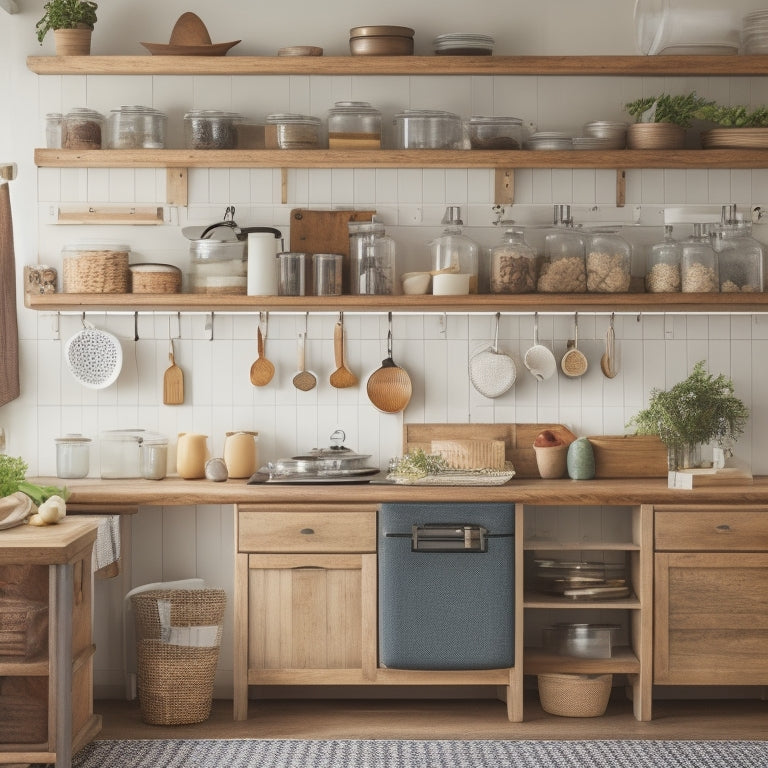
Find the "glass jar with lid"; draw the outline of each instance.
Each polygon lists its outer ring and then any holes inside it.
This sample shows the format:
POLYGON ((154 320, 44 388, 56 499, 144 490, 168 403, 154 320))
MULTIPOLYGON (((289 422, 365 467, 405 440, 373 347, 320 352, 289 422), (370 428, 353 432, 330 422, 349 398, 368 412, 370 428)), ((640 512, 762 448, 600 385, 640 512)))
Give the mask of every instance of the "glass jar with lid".
POLYGON ((682 292, 702 293, 719 292, 719 280, 718 257, 710 242, 710 225, 705 223, 694 223, 692 235, 681 243, 681 286, 682 292))
POLYGON ((513 117, 479 116, 471 116, 467 124, 470 145, 471 149, 520 149, 523 143, 522 132, 522 119, 513 117))
POLYGON ((381 222, 350 222, 348 226, 350 245, 350 287, 352 295, 389 295, 394 293, 396 246, 394 240, 388 236, 382 223, 381 222))
POLYGON ((58 149, 62 148, 62 132, 63 114, 56 112, 46 113, 45 124, 45 138, 46 148, 51 149, 58 149))
POLYGON ((247 246, 245 242, 237 240, 231 241, 223 241, 208 239, 198 239, 190 242, 190 253, 192 265, 190 280, 190 293, 244 295, 247 291, 247 246))
POLYGON ((366 101, 342 101, 335 103, 334 107, 329 110, 327 115, 328 143, 330 149, 348 148, 355 149, 379 149, 381 145, 381 112, 366 101))
POLYGON ((140 106, 136 105, 126 106, 111 110, 107 122, 107 147, 117 149, 148 148, 164 148, 165 144, 166 125, 167 119, 165 114, 151 107, 140 106))
POLYGON ((502 239, 502 243, 493 247, 490 252, 490 292, 494 294, 512 294, 536 292, 538 266, 536 250, 526 242, 523 230, 518 228, 510 227, 505 232, 502 239))
POLYGON ((681 261, 682 251, 680 243, 673 236, 673 226, 668 224, 664 228, 664 240, 652 246, 649 253, 645 280, 646 290, 651 293, 662 293, 679 292, 681 288, 681 261))
POLYGON ((463 222, 461 218, 461 210, 459 206, 448 206, 442 220, 445 227, 441 235, 430 242, 432 257, 432 268, 435 273, 453 273, 469 275, 469 293, 478 293, 478 264, 479 246, 475 241, 463 234, 462 230, 463 222))
POLYGON ((451 112, 436 110, 407 109, 395 115, 393 123, 395 128, 395 149, 460 149, 462 145, 462 122, 459 116, 451 112))
POLYGON ((555 205, 553 228, 548 231, 544 240, 544 262, 541 267, 537 287, 540 292, 553 293, 582 293, 587 291, 585 236, 574 227, 569 205, 555 205))
POLYGON ((277 113, 266 116, 265 139, 265 145, 267 149, 315 149, 321 146, 320 134, 321 122, 319 118, 307 115, 287 113, 277 113))
POLYGON ((91 439, 79 434, 69 434, 55 440, 56 446, 56 474, 58 478, 73 479, 86 477, 89 471, 89 458, 91 439))
POLYGON ((723 215, 721 224, 716 226, 711 234, 711 242, 718 255, 718 273, 721 292, 763 292, 763 264, 764 254, 762 244, 751 236, 751 223, 738 217, 735 205, 723 206, 723 215))
POLYGON ((87 108, 74 108, 63 117, 62 126, 61 146, 65 149, 101 149, 102 145, 105 119, 101 113, 87 108))
POLYGON ((236 126, 245 119, 238 113, 216 110, 195 109, 188 112, 184 115, 184 126, 185 148, 190 149, 232 149, 237 147, 237 135, 236 126))
POLYGON ((629 291, 631 276, 631 245, 616 232, 595 230, 588 236, 586 250, 586 267, 587 291, 595 293, 624 293, 629 291))

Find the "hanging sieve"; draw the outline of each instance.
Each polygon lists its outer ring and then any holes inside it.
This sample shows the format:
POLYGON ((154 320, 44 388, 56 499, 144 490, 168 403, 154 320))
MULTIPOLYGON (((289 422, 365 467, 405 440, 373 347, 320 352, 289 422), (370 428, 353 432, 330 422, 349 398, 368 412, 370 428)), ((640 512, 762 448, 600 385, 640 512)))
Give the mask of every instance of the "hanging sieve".
POLYGON ((512 357, 498 350, 498 338, 500 315, 498 311, 495 318, 495 332, 493 345, 475 355, 470 359, 469 366, 470 381, 476 390, 485 397, 492 398, 498 397, 508 391, 513 385, 516 379, 516 367, 512 357))
POLYGON ((93 389, 104 389, 116 381, 121 371, 123 359, 122 348, 119 341, 114 335, 98 329, 83 317, 83 328, 66 342, 64 353, 66 363, 70 372, 77 381, 84 386, 93 389))

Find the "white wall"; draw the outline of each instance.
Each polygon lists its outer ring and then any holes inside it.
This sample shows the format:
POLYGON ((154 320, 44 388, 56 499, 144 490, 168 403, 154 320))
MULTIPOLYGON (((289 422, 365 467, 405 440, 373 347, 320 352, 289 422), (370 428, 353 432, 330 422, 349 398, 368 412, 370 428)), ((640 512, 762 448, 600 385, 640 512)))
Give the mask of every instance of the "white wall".
MULTIPOLYGON (((578 434, 617 434, 645 402, 652 387, 666 388, 686 375, 698 359, 733 378, 738 395, 752 408, 752 419, 736 449, 758 474, 768 472, 765 389, 768 372, 768 315, 617 315, 616 322, 620 375, 609 381, 598 367, 608 314, 579 314, 579 341, 591 364, 586 376, 575 381, 560 377, 538 385, 522 366, 514 389, 494 401, 473 390, 466 375, 469 358, 492 341, 492 315, 394 314, 394 359, 410 372, 415 397, 402 417, 378 413, 367 400, 363 382, 386 355, 386 315, 346 313, 347 362, 361 380, 361 387, 338 391, 330 387, 334 314, 314 313, 309 317, 308 367, 318 375, 319 387, 305 394, 292 388, 298 330, 303 330, 304 315, 271 313, 266 353, 278 369, 270 387, 252 388, 247 374, 256 354, 256 315, 215 315, 213 340, 205 332, 203 314, 183 313, 176 358, 185 373, 185 404, 172 407, 162 405, 162 377, 167 364, 168 334, 176 332, 175 315, 140 313, 134 341, 134 314, 89 315, 90 320, 121 338, 125 361, 118 383, 97 393, 80 387, 68 373, 62 355, 64 341, 80 328, 79 314, 50 315, 24 309, 19 291, 22 396, 0 410, 10 453, 26 458, 32 475, 55 473, 54 437, 77 431, 95 438, 106 428, 144 427, 173 436, 182 430, 206 433, 214 456, 221 454, 226 430, 258 429, 263 461, 326 445, 331 431, 342 426, 349 446, 366 453, 382 468, 400 449, 403 422, 561 422, 578 434)), ((289 203, 280 204, 280 172, 260 169, 194 169, 189 176, 189 208, 164 208, 168 223, 161 227, 75 227, 54 224, 58 204, 165 204, 165 172, 148 169, 35 169, 32 149, 42 145, 42 114, 85 105, 105 112, 122 104, 151 104, 169 114, 169 146, 182 147, 181 117, 191 107, 234 109, 256 119, 276 110, 322 114, 338 99, 365 99, 380 107, 387 119, 404 107, 446 108, 463 114, 513 114, 544 129, 577 131, 590 119, 626 119, 622 104, 645 93, 692 90, 725 103, 763 104, 768 100, 765 78, 499 77, 231 77, 35 76, 25 66, 26 55, 52 52, 52 40, 39 47, 33 31, 43 3, 19 0, 20 14, 0 14, 0 159, 17 161, 20 175, 12 187, 18 285, 23 265, 46 262, 61 267, 61 245, 84 239, 129 242, 135 261, 164 261, 188 268, 187 244, 179 228, 219 220, 226 206, 235 204, 240 225, 277 225, 287 234, 291 207, 374 207, 398 243, 398 272, 429 266, 428 241, 438 233, 445 205, 462 205, 468 234, 489 248, 502 233, 492 226, 493 174, 485 170, 291 170, 288 177, 289 203)), ((452 8, 449 22, 440 3, 391 2, 385 19, 378 6, 329 0, 319 12, 305 2, 261 7, 238 0, 222 9, 203 4, 190 8, 204 17, 214 41, 243 40, 229 55, 272 54, 283 45, 318 44, 330 54, 345 54, 350 25, 399 22, 416 28, 417 53, 429 54, 434 34, 460 30, 492 33, 502 54, 635 53, 631 2, 592 0, 574 4, 545 0, 535 7, 498 1, 452 8)), ((768 204, 768 171, 629 171, 626 207, 616 209, 614 171, 516 171, 516 202, 504 214, 528 225, 550 222, 553 203, 572 203, 577 221, 622 223, 634 246, 633 273, 643 274, 645 246, 659 238, 664 205, 737 203, 740 208, 768 204)), ((122 658, 119 622, 122 595, 133 585, 198 575, 231 591, 232 517, 229 507, 143 509, 133 521, 124 574, 117 580, 97 584, 97 686, 120 691, 122 658)), ((139 41, 165 42, 178 15, 191 7, 184 3, 112 0, 101 5, 93 53, 143 54, 139 41)), ((532 315, 509 313, 502 317, 500 346, 520 361, 533 336, 532 315)), ((540 338, 560 356, 573 332, 573 316, 546 314, 540 318, 540 338)), ((223 686, 231 676, 231 644, 227 634, 220 673, 223 686)), ((94 446, 91 475, 98 476, 98 445, 94 446)), ((755 235, 768 241, 762 224, 755 235)))

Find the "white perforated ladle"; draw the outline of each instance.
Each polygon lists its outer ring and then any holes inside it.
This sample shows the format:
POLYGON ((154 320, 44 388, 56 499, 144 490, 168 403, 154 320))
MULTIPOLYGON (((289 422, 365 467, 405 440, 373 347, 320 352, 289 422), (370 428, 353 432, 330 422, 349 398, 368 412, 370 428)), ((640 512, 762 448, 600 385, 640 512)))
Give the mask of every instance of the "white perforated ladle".
POLYGON ((557 362, 551 350, 547 347, 539 343, 538 336, 538 313, 534 313, 534 344, 526 353, 524 359, 524 363, 533 376, 539 381, 543 381, 552 377, 555 373, 557 369, 557 362))

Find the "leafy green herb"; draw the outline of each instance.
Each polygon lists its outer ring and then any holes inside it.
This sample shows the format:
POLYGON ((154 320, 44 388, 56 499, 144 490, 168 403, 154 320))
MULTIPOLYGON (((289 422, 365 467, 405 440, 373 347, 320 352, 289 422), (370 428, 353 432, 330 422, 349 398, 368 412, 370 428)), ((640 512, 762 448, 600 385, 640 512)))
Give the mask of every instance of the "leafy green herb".
POLYGON ((389 475, 395 477, 407 478, 413 480, 417 479, 448 470, 450 468, 445 458, 439 455, 429 454, 425 453, 421 448, 416 450, 401 457, 390 470, 389 475))
POLYGON ((688 378, 675 385, 668 391, 652 389, 648 407, 629 420, 628 427, 635 426, 639 434, 655 434, 668 446, 692 444, 707 444, 715 441, 722 448, 729 449, 743 431, 750 412, 742 401, 735 396, 733 382, 722 374, 715 377, 705 372, 704 361, 698 361, 688 378))
POLYGON ((751 110, 744 106, 719 106, 715 104, 703 106, 696 117, 715 123, 723 127, 768 127, 768 107, 764 106, 751 110))
POLYGON ((43 7, 45 15, 36 23, 37 37, 41 44, 48 31, 60 29, 75 29, 81 24, 93 29, 97 19, 96 10, 99 5, 91 0, 48 0, 43 7))
POLYGON ((12 457, 5 454, 0 454, 0 497, 8 496, 20 490, 19 486, 24 480, 28 465, 19 457, 12 457))
POLYGON ((716 105, 712 102, 697 96, 695 92, 684 95, 671 95, 663 93, 657 96, 644 97, 625 104, 626 111, 635 118, 635 122, 652 123, 671 123, 688 128, 694 119, 700 118, 703 109, 716 105))
POLYGON ((53 495, 59 496, 66 501, 70 494, 68 489, 50 485, 46 486, 37 485, 24 480, 19 485, 18 490, 24 493, 31 498, 38 507, 53 495))

